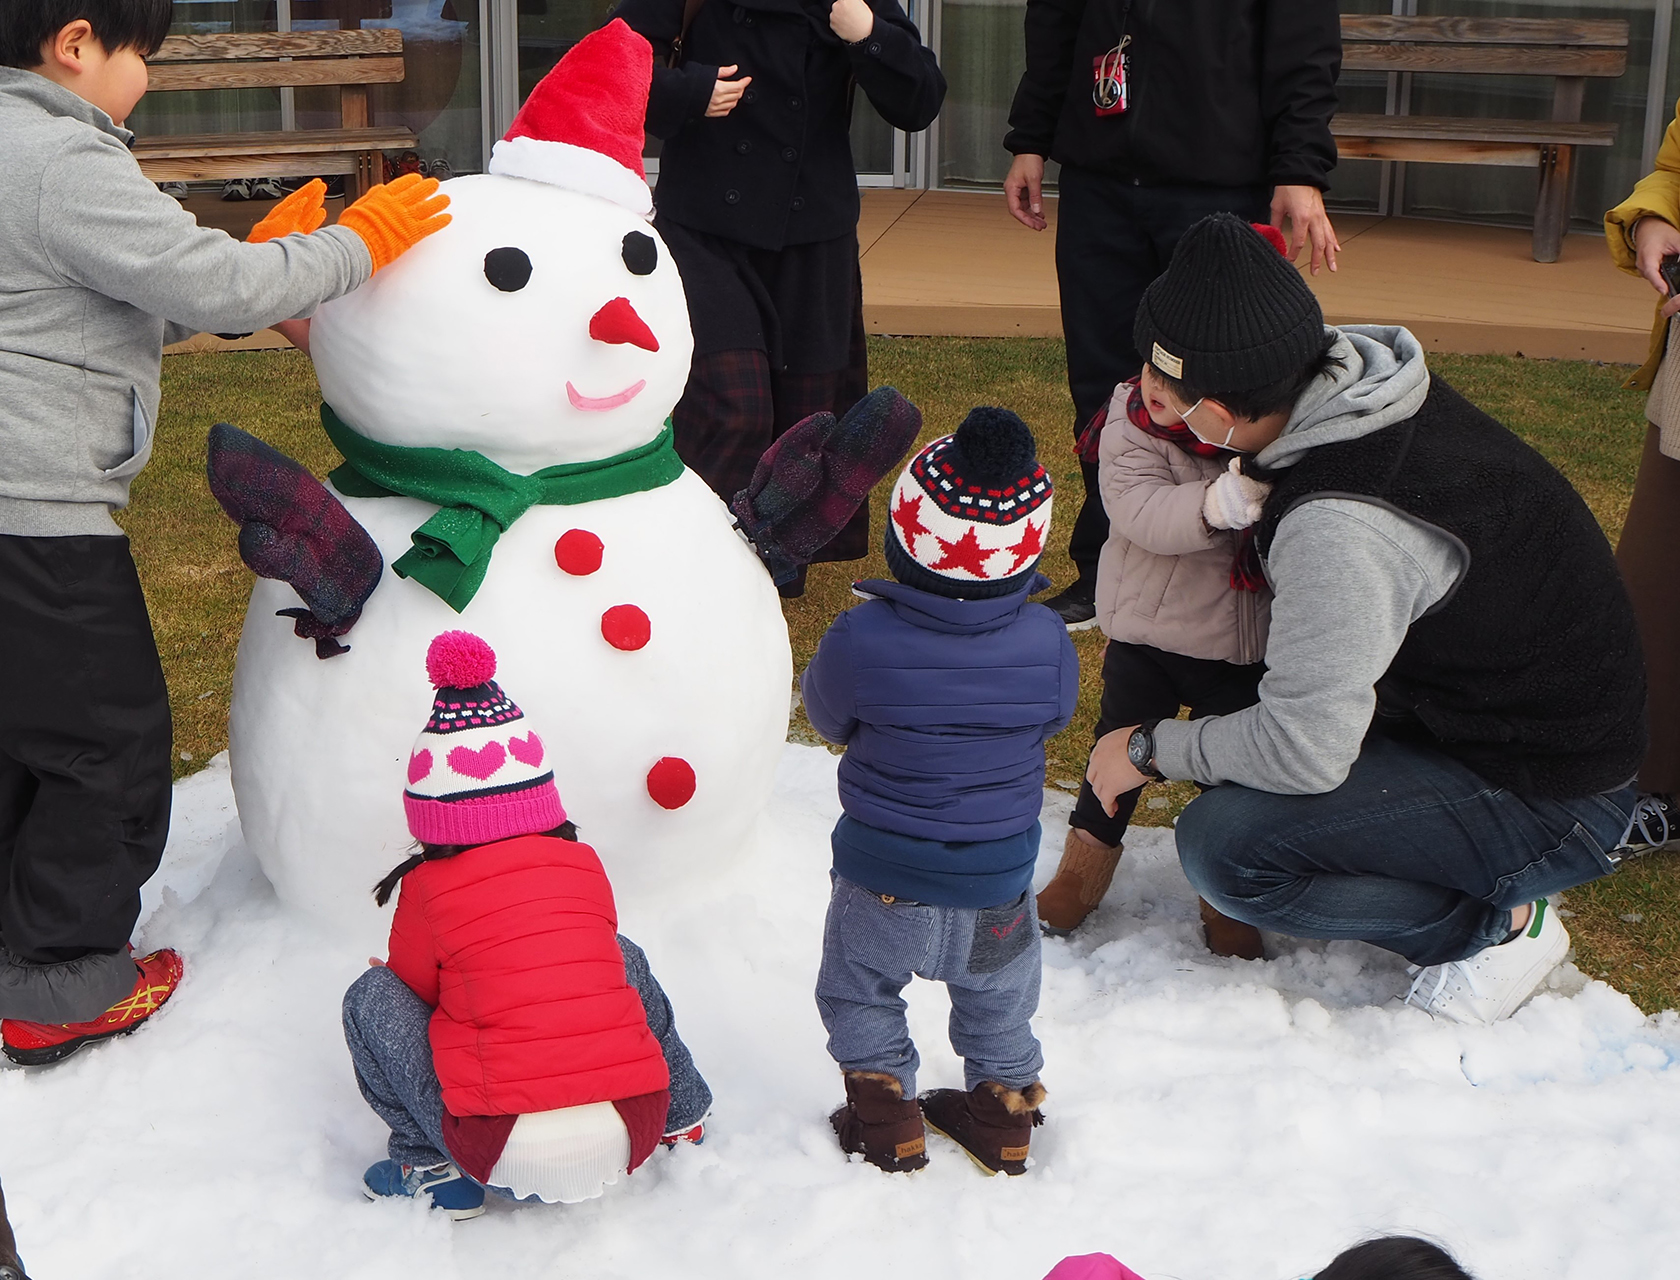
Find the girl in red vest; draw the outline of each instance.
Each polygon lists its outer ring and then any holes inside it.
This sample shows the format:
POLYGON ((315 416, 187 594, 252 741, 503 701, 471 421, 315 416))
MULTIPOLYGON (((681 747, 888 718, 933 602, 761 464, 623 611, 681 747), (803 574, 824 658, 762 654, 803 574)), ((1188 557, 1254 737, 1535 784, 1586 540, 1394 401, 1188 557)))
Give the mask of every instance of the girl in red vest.
POLYGON ((617 934, 613 892, 598 858, 565 817, 541 739, 494 680, 496 655, 479 637, 458 631, 436 636, 427 655, 428 672, 437 691, 430 720, 410 756, 404 800, 410 828, 422 850, 394 869, 374 891, 380 906, 400 887, 385 965, 376 960, 344 997, 344 1027, 361 1092, 392 1130, 388 1156, 363 1175, 368 1197, 428 1195, 433 1206, 460 1220, 483 1213, 485 1187, 515 1198, 570 1203, 588 1199, 644 1161, 658 1143, 699 1139, 712 1095, 675 1030, 669 1003, 637 945, 617 934))

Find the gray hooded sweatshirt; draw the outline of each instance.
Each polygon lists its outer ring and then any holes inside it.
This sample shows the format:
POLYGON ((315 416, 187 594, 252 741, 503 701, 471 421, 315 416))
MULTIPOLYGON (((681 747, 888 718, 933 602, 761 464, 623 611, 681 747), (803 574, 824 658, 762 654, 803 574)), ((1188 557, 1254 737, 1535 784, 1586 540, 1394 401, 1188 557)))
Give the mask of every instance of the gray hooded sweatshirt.
POLYGON ((126 505, 130 482, 149 459, 157 416, 162 347, 198 331, 249 332, 282 319, 310 314, 316 306, 363 283, 373 267, 361 237, 341 226, 252 246, 197 224, 193 216, 144 177, 128 148, 133 136, 98 108, 34 72, 0 67, 0 535, 118 534, 109 513, 126 505))
MULTIPOLYGON (((1168 777, 1211 785, 1233 783, 1276 794, 1320 794, 1339 787, 1356 759, 1376 708, 1375 683, 1387 670, 1412 624, 1449 595, 1467 565, 1463 544, 1443 530, 1371 501, 1329 496, 1304 501, 1279 521, 1264 568, 1275 593, 1259 703, 1238 713, 1188 722, 1163 720, 1156 728, 1156 766, 1168 777)), ((1363 437, 1414 415, 1428 394, 1429 377, 1420 343, 1401 326, 1343 326, 1333 350, 1346 367, 1316 383, 1298 401, 1281 437, 1255 458, 1268 469, 1292 466, 1314 447, 1363 437)))

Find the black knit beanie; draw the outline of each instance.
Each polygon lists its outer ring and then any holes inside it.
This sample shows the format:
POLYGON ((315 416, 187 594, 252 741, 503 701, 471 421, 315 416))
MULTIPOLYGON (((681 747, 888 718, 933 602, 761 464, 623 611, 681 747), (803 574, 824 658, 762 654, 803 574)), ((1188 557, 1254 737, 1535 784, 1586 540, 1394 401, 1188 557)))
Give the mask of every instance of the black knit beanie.
POLYGON ((915 455, 895 484, 890 501, 884 549, 889 570, 900 583, 935 594, 962 599, 996 598, 1022 589, 1029 581, 1045 547, 1052 513, 1053 490, 1050 478, 1036 458, 1036 443, 1028 426, 1010 410, 985 406, 972 409, 954 434, 935 441, 915 455))
POLYGON ((1297 269, 1264 237, 1244 220, 1228 213, 1216 213, 1197 222, 1180 240, 1166 272, 1149 285, 1136 313, 1134 336, 1137 352, 1160 372, 1209 395, 1254 390, 1281 382, 1305 370, 1323 348, 1323 317, 1319 303, 1297 269))

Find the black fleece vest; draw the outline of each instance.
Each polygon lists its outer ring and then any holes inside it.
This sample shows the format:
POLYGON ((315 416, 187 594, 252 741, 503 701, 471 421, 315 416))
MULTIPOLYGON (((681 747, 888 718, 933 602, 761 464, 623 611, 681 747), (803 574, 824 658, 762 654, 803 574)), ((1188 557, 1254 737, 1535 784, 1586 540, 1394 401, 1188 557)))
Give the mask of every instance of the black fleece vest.
POLYGON ((1446 532, 1466 547, 1470 562, 1451 593, 1412 625, 1386 673, 1379 679, 1373 729, 1433 745, 1496 785, 1534 797, 1580 797, 1620 787, 1635 775, 1645 751, 1645 672, 1632 608, 1604 534, 1579 495, 1545 459, 1435 376, 1427 397, 1413 417, 1362 438, 1312 449, 1294 466, 1280 471, 1255 533, 1262 556, 1268 552, 1280 521, 1295 507, 1314 498, 1345 497, 1387 506, 1446 532))

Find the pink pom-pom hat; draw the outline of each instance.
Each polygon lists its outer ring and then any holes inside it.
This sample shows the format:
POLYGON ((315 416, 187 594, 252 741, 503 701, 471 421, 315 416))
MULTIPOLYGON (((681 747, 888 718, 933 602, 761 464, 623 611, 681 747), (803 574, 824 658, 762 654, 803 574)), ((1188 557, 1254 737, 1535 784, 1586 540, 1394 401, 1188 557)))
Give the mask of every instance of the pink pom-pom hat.
POLYGON ((522 711, 495 682, 496 656, 487 642, 468 631, 448 631, 435 637, 427 652, 427 672, 436 690, 431 716, 410 754, 404 800, 410 831, 423 844, 475 845, 552 830, 566 820, 541 737, 525 723, 522 711))

